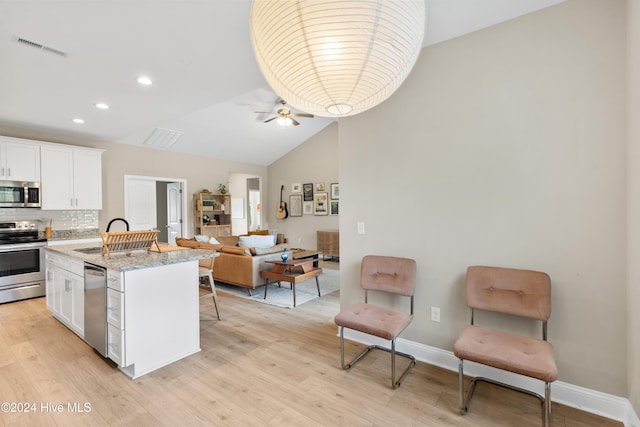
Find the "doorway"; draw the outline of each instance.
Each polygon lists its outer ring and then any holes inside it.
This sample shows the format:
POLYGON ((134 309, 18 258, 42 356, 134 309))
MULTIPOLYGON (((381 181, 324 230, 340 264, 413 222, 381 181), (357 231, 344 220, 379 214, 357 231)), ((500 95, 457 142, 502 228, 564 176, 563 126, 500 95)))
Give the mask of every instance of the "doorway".
POLYGON ((238 235, 247 234, 248 231, 254 231, 263 228, 264 220, 262 217, 261 200, 261 177, 256 175, 241 173, 229 173, 229 188, 232 199, 232 229, 234 235, 238 235))
POLYGON ((260 178, 248 178, 247 183, 248 211, 248 231, 256 231, 262 229, 262 214, 261 216, 262 207, 260 185, 260 178))
POLYGON ((186 180, 182 179, 125 175, 124 179, 125 189, 125 218, 129 222, 131 230, 159 229, 158 241, 165 242, 175 246, 175 238, 185 235, 185 222, 187 202, 186 197, 186 180))

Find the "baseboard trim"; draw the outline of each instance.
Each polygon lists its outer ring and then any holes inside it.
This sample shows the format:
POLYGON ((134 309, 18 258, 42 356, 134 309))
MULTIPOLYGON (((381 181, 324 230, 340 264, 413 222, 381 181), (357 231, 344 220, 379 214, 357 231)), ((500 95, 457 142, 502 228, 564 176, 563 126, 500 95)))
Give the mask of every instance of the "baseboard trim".
MULTIPOLYGON (((585 388, 560 381, 552 383, 551 401, 625 423, 625 427, 640 427, 640 421, 629 399, 585 388)), ((458 371, 458 360, 452 352, 399 338, 396 342, 396 350, 414 355, 417 360, 456 372, 458 371)), ((485 377, 540 394, 544 395, 544 386, 542 382, 519 375, 491 368, 471 362, 465 362, 464 367, 465 374, 485 377)), ((390 342, 355 331, 345 329, 344 335, 346 339, 368 345, 375 344, 388 346, 390 342)))

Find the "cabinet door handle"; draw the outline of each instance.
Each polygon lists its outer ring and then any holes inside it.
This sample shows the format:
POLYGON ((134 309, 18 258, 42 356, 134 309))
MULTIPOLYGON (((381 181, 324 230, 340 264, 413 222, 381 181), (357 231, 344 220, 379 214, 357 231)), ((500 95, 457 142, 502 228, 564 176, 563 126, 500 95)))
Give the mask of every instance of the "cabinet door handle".
POLYGON ((78 198, 76 198, 75 201, 75 205, 77 208, 78 204, 78 198))
POLYGON ((10 177, 11 175, 11 169, 9 168, 7 168, 7 176, 10 177))
POLYGON ((73 207, 73 198, 71 198, 70 201, 70 206, 73 207))
POLYGON ((71 290, 70 281, 69 279, 65 279, 65 291, 69 291, 71 290))

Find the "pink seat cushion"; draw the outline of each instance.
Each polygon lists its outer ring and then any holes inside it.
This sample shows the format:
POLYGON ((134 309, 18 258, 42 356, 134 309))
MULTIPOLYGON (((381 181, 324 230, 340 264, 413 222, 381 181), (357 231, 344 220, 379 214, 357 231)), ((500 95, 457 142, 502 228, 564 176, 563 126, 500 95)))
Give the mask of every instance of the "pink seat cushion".
POLYGON ((471 361, 534 378, 547 382, 552 382, 557 379, 558 373, 553 354, 553 347, 546 341, 529 337, 525 337, 472 325, 468 325, 463 329, 453 348, 455 354, 458 358, 471 361))
POLYGON ((363 303, 359 303, 347 308, 335 317, 335 323, 339 326, 341 326, 385 339, 390 340, 399 335, 411 322, 413 316, 396 311, 363 303))

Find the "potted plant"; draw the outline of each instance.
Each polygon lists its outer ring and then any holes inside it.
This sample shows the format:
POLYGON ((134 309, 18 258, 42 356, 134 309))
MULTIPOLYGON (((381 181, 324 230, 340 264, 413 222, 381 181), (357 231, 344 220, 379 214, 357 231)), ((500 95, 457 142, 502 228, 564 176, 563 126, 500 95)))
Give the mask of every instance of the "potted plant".
POLYGON ((218 186, 218 190, 220 194, 227 194, 227 186, 224 184, 219 184, 218 186))

